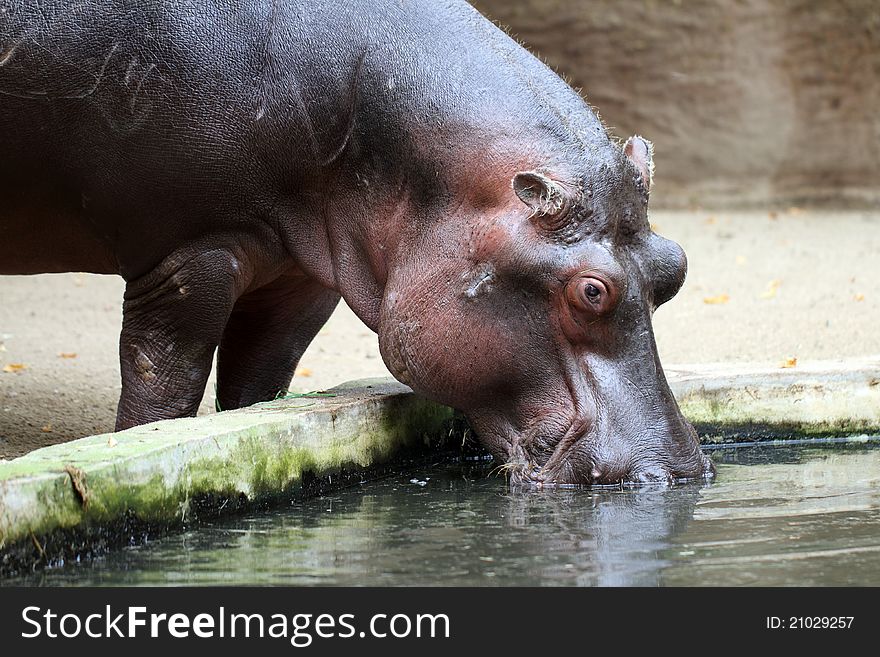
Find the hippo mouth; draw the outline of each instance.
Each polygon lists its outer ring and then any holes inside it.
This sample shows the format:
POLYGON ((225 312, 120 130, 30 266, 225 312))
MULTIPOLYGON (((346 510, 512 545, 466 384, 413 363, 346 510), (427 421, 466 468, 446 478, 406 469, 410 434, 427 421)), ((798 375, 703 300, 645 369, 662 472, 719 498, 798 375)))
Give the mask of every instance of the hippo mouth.
POLYGON ((667 431, 660 435, 648 431, 629 434, 619 431, 603 431, 600 424, 581 421, 573 423, 559 440, 548 440, 535 431, 512 437, 501 470, 506 475, 511 486, 537 488, 631 488, 647 486, 664 487, 713 478, 715 474, 714 463, 700 450, 698 434, 691 424, 679 415, 675 432, 667 431))
POLYGON ((535 463, 519 461, 507 463, 503 468, 508 474, 510 487, 529 488, 581 488, 620 489, 646 487, 666 487, 698 481, 712 480, 715 475, 715 467, 711 460, 701 453, 696 469, 670 469, 663 466, 649 466, 636 469, 621 475, 613 474, 609 475, 599 467, 595 467, 584 475, 568 478, 535 463))
POLYGON ((690 464, 673 467, 655 463, 637 465, 626 471, 605 468, 600 464, 593 464, 589 469, 565 472, 565 468, 549 468, 529 460, 508 461, 501 469, 506 472, 509 484, 513 487, 544 488, 614 488, 665 487, 697 481, 711 480, 715 475, 715 467, 711 460, 700 452, 690 464))

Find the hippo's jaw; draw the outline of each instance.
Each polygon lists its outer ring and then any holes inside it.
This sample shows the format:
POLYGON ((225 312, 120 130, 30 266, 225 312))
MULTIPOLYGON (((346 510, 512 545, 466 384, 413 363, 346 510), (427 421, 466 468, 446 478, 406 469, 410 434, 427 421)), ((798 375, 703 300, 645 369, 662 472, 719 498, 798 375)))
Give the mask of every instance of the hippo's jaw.
POLYGON ((714 464, 701 452, 698 435, 692 425, 683 417, 653 352, 653 356, 624 363, 594 357, 580 358, 559 378, 564 384, 542 394, 533 390, 519 399, 509 399, 490 414, 479 410, 467 414, 483 444, 500 462, 511 483, 538 486, 671 484, 680 481, 712 477, 715 473, 714 464))
MULTIPOLYGON (((538 487, 549 487, 574 485, 601 486, 668 485, 686 481, 713 477, 715 473, 714 464, 700 451, 696 434, 692 426, 685 422, 682 429, 686 434, 670 438, 674 441, 693 444, 688 454, 667 454, 659 453, 655 450, 645 449, 643 455, 624 463, 602 461, 600 443, 596 434, 588 434, 570 441, 571 445, 555 453, 551 460, 541 466, 533 462, 523 465, 521 460, 511 469, 510 483, 514 485, 530 485, 538 487), (575 461, 580 465, 574 466, 575 461)), ((633 442, 638 444, 639 440, 628 440, 623 436, 616 436, 620 443, 633 442)), ((647 444, 656 443, 656 438, 642 441, 647 444)))
POLYGON ((603 434, 596 426, 590 426, 581 434, 581 427, 575 425, 559 439, 548 459, 546 444, 551 441, 534 429, 523 433, 476 430, 483 444, 503 464, 500 469, 508 478, 511 484, 539 487, 629 485, 670 485, 690 480, 712 478, 716 468, 700 449, 696 430, 683 418, 678 433, 663 436, 651 435, 603 434))

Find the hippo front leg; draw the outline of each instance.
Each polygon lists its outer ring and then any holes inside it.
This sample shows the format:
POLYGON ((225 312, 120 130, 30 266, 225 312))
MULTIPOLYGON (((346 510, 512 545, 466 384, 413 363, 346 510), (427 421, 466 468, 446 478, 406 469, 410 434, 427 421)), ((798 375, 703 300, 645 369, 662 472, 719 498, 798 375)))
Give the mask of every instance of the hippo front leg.
POLYGON ((123 324, 120 339, 122 390, 117 413, 116 430, 164 419, 192 416, 197 412, 211 368, 212 358, 238 295, 245 284, 241 262, 230 249, 216 249, 187 252, 180 251, 167 258, 152 272, 127 284, 123 303, 123 324))
POLYGON ((223 411, 273 399, 289 385, 300 357, 334 310, 340 298, 338 293, 296 274, 282 276, 266 286, 244 295, 236 303, 223 334, 218 353, 217 392, 218 405, 223 411))

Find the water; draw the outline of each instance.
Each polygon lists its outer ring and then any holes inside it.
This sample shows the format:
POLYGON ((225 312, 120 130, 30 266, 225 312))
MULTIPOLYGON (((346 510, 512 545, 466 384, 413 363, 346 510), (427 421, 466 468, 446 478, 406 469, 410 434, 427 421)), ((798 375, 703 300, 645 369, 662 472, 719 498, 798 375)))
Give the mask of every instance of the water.
POLYGON ((512 491, 484 465, 451 464, 414 471, 279 510, 210 525, 135 548, 120 550, 91 563, 73 564, 7 583, 67 585, 256 584, 305 585, 841 585, 880 585, 880 446, 870 443, 747 448, 711 451, 719 470, 716 483, 684 485, 668 489, 512 491))

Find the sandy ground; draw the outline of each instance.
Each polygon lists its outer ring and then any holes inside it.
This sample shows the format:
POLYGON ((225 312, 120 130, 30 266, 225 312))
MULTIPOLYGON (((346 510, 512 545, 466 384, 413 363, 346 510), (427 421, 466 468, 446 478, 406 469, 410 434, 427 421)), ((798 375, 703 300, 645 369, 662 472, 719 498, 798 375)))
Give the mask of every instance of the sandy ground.
MULTIPOLYGON (((662 361, 667 364, 744 361, 778 365, 791 357, 799 360, 828 359, 880 354, 880 212, 831 213, 793 208, 776 212, 654 212, 651 217, 656 231, 679 242, 689 255, 690 271, 682 292, 655 315, 656 337, 662 361)), ((36 447, 112 430, 119 387, 117 343, 121 320, 120 302, 123 289, 121 278, 82 274, 0 277, 0 458, 18 456, 36 447)), ((292 390, 319 390, 349 379, 388 375, 379 355, 376 338, 346 307, 340 306, 303 357, 292 390)), ((213 376, 199 412, 213 412, 213 376)))

